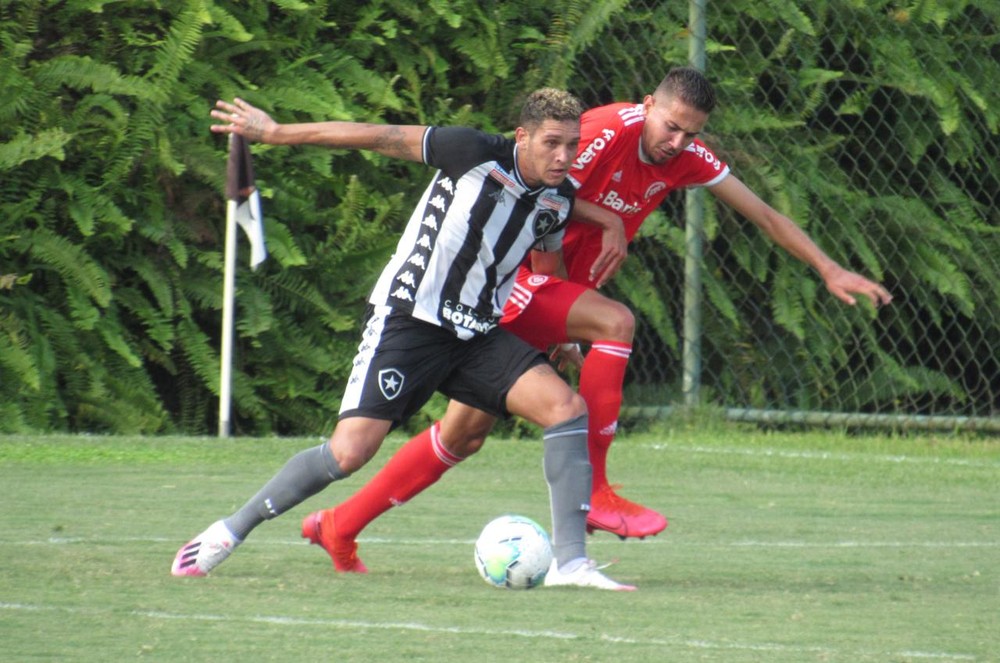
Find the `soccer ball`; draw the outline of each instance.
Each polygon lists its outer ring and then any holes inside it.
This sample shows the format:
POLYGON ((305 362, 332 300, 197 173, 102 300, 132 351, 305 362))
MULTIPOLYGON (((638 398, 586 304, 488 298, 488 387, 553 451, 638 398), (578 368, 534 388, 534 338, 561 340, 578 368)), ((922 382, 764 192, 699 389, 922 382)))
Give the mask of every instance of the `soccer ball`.
POLYGON ((530 589, 542 584, 553 558, 550 539, 545 530, 533 520, 519 515, 504 515, 493 520, 485 526, 475 544, 475 564, 482 578, 493 587, 515 589, 530 589))

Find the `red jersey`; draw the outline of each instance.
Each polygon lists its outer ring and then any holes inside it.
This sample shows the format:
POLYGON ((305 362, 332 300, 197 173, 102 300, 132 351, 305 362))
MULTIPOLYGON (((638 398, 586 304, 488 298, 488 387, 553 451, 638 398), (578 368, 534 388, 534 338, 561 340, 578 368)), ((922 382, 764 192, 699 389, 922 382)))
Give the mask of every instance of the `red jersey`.
MULTIPOLYGON (((657 165, 646 163, 641 158, 640 141, 645 119, 643 106, 629 103, 615 103, 586 111, 582 116, 580 149, 568 177, 577 189, 576 197, 609 208, 623 219, 626 237, 630 242, 647 216, 660 205, 668 193, 676 189, 699 186, 711 186, 723 180, 729 173, 729 167, 697 139, 683 152, 665 163, 657 165)), ((591 286, 589 271, 601 250, 601 230, 596 226, 572 221, 567 228, 563 243, 564 257, 570 281, 591 286)))

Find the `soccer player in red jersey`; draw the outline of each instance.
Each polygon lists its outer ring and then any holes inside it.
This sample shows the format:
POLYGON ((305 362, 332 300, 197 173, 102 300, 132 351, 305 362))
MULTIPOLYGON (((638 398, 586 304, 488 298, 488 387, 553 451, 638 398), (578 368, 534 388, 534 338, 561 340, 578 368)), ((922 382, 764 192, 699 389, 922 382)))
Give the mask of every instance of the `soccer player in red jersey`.
MULTIPOLYGON (((671 70, 652 94, 639 103, 617 103, 591 109, 582 116, 580 146, 569 176, 576 189, 577 203, 561 249, 566 273, 552 273, 559 263, 559 253, 532 252, 532 269, 521 268, 500 324, 540 349, 556 347, 551 357, 561 364, 572 362, 581 366, 579 392, 589 407, 588 447, 593 474, 588 530, 602 529, 623 537, 646 537, 662 531, 668 523, 660 513, 619 496, 607 479, 606 459, 617 428, 625 372, 632 345, 635 318, 627 307, 600 294, 597 289, 607 281, 626 257, 627 245, 647 216, 675 189, 702 186, 753 223, 782 248, 815 269, 832 295, 852 306, 856 295, 867 296, 876 306, 890 303, 891 295, 883 286, 844 268, 824 253, 797 224, 757 197, 698 137, 716 103, 711 83, 694 68, 680 67, 671 70), (589 343, 590 350, 583 359, 573 343, 589 343)), ((386 509, 404 503, 438 479, 445 471, 479 449, 496 418, 453 399, 443 419, 405 444, 367 485, 328 513, 337 531, 329 540, 333 547, 352 547, 359 532, 386 509)), ((340 572, 359 570, 334 564, 340 572)))

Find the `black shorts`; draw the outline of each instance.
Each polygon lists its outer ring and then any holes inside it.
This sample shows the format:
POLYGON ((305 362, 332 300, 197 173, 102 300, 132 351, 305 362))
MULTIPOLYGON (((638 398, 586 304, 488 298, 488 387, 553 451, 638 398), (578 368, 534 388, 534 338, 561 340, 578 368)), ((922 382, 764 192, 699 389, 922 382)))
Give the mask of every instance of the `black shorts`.
POLYGON ((448 330, 386 307, 369 307, 367 321, 341 405, 340 418, 360 416, 392 421, 396 427, 414 414, 438 391, 450 398, 500 417, 510 416, 505 405, 507 393, 521 375, 531 368, 548 362, 545 355, 512 334, 497 327, 487 333, 468 340, 461 340, 448 330))

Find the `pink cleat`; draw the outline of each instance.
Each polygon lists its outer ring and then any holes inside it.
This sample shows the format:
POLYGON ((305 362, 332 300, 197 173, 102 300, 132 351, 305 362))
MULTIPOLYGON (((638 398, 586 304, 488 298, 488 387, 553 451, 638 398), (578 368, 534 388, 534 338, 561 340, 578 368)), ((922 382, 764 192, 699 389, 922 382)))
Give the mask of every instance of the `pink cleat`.
POLYGON ((591 497, 591 508, 587 518, 587 532, 592 533, 596 530, 603 530, 617 535, 623 540, 629 537, 640 539, 657 534, 665 529, 668 523, 665 517, 652 510, 618 495, 614 490, 620 486, 605 485, 595 489, 591 497))
POLYGON ((331 557, 335 570, 341 573, 368 573, 367 568, 357 555, 357 542, 352 539, 344 539, 337 536, 334 520, 334 509, 328 509, 310 514, 302 521, 302 537, 308 539, 311 543, 323 547, 331 557))

